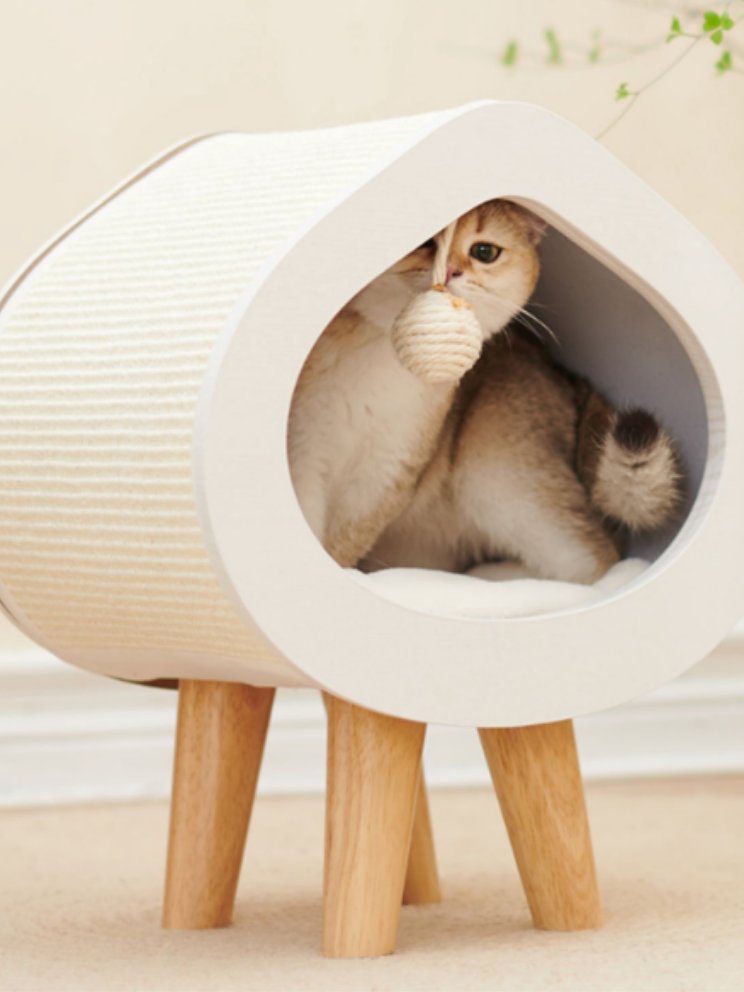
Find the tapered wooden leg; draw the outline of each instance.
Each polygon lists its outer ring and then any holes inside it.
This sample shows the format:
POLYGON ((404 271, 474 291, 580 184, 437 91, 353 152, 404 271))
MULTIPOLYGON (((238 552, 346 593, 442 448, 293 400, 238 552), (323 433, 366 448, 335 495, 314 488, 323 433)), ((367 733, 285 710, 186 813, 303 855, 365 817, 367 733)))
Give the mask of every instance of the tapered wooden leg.
POLYGON ((509 729, 481 729, 480 735, 535 926, 545 929, 566 931, 599 928, 603 922, 584 795, 572 721, 509 729))
POLYGON ((163 927, 175 929, 205 929, 230 925, 241 864, 275 690, 228 683, 182 680, 179 685, 179 706, 163 921, 163 927))
POLYGON ((381 715, 331 697, 328 701, 329 724, 323 941, 323 953, 329 957, 370 957, 391 953, 394 949, 420 775, 425 725, 381 715))
POLYGON ((426 786, 422 769, 416 802, 409 856, 403 894, 403 905, 421 905, 441 902, 441 892, 434 845, 426 786))
MULTIPOLYGON (((422 905, 442 902, 442 900, 425 779, 422 769, 415 809, 411 841, 402 901, 403 905, 422 905)), ((322 697, 327 713, 331 697, 323 692, 322 697)))

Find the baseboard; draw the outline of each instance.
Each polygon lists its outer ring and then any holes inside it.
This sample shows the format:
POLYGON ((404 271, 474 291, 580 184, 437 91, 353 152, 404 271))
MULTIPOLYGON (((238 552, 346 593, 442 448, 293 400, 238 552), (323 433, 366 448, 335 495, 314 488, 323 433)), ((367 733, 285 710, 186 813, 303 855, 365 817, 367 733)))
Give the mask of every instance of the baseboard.
MULTIPOLYGON (((175 721, 175 693, 123 684, 73 669, 42 653, 24 652, 0 658, 0 807, 14 807, 50 804, 163 799, 169 795, 175 721)), ((744 772, 744 627, 740 629, 713 654, 690 673, 633 703, 576 721, 584 773, 590 779, 744 772)), ((259 788, 265 794, 321 793, 325 776, 325 719, 317 692, 289 690, 279 692, 259 788)), ((427 780, 436 788, 487 784, 487 769, 474 731, 434 727, 429 730, 426 749, 427 780)))

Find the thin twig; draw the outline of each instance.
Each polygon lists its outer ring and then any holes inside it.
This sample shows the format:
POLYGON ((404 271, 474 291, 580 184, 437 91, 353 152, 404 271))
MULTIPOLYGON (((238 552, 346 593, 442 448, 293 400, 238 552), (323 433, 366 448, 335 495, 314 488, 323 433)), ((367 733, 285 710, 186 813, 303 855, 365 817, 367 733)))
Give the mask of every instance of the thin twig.
MULTIPOLYGON (((597 135, 597 141, 601 140, 621 122, 635 104, 641 95, 661 80, 686 58, 701 41, 708 39, 710 35, 716 28, 695 37, 684 51, 658 74, 637 90, 632 92, 627 105, 615 119, 597 135)), ((739 23, 743 18, 739 18, 735 23, 739 23)))
POLYGON ((661 72, 638 90, 632 93, 627 105, 619 115, 606 127, 596 136, 598 141, 603 139, 609 132, 615 128, 631 109, 637 100, 646 90, 659 81, 681 62, 685 59, 696 46, 705 36, 701 36, 693 40, 686 50, 672 62, 661 72))

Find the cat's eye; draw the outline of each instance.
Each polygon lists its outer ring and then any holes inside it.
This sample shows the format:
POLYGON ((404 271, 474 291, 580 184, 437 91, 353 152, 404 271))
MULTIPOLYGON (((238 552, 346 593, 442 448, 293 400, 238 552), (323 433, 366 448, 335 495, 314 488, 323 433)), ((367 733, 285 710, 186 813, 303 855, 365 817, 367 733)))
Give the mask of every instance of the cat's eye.
POLYGON ((473 258, 483 263, 488 264, 496 261, 502 252, 501 248, 491 243, 485 242, 476 242, 471 246, 469 254, 473 258))

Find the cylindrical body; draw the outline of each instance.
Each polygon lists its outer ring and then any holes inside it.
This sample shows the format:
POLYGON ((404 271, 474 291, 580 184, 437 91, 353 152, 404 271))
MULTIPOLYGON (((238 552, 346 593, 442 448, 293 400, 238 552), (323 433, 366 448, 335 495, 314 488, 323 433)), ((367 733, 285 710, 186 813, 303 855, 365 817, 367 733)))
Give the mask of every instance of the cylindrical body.
POLYGON ((350 701, 406 719, 494 727, 548 722, 613 705, 656 686, 703 657, 737 620, 744 601, 744 293, 736 277, 697 231, 593 141, 559 118, 529 105, 483 103, 436 115, 307 133, 266 135, 225 134, 189 141, 146 168, 47 247, 7 290, 0 316, 0 602, 22 628, 67 661, 110 675, 144 681, 168 676, 260 685, 318 685, 350 701), (596 383, 614 402, 650 406, 678 439, 689 472, 690 498, 686 516, 664 540, 634 549, 653 563, 642 577, 588 607, 517 620, 439 616, 382 599, 334 564, 318 544, 300 511, 289 477, 286 442, 289 407, 302 364, 327 323, 360 289, 403 255, 476 205, 499 196, 527 204, 549 222, 538 297, 554 304, 564 360, 596 383))

